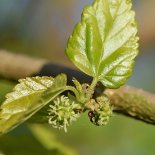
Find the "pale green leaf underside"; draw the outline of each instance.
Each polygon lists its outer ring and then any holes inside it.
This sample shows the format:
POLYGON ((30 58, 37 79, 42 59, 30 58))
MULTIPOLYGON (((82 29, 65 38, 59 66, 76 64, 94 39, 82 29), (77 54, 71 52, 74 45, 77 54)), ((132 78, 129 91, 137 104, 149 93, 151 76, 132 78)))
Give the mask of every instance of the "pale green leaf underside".
POLYGON ((91 76, 96 78, 103 83, 103 85, 109 88, 117 88, 124 84, 130 75, 131 75, 134 62, 134 58, 137 56, 138 52, 137 47, 138 49, 138 37, 136 37, 137 32, 137 28, 135 20, 135 13, 131 9, 133 3, 129 0, 97 0, 91 5, 86 7, 83 12, 81 22, 78 23, 69 39, 68 44, 66 51, 67 55, 72 62, 80 69, 87 74, 91 76))
POLYGON ((60 76, 59 74, 56 78, 48 77, 36 77, 28 78, 19 80, 20 83, 15 87, 13 92, 7 95, 6 98, 7 98, 1 106, 0 109, 0 134, 1 134, 5 133, 14 128, 20 124, 25 121, 38 111, 47 104, 54 98, 58 95, 65 89, 67 81, 66 79, 66 75, 62 74, 60 76))

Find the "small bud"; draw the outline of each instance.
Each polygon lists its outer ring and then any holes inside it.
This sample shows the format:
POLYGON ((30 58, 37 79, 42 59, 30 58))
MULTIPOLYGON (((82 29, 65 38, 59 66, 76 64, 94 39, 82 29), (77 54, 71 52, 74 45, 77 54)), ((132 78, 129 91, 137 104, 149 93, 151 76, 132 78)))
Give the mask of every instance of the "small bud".
POLYGON ((112 112, 112 107, 110 105, 109 100, 106 96, 102 96, 100 97, 99 97, 96 99, 97 101, 98 106, 99 104, 98 108, 93 111, 90 111, 88 115, 90 119, 90 121, 94 124, 98 126, 106 125, 109 121, 110 116, 111 118, 112 112))
POLYGON ((48 106, 51 108, 47 111, 49 111, 49 121, 48 121, 51 126, 52 124, 52 127, 60 129, 64 129, 66 133, 67 131, 67 126, 68 126, 74 121, 78 118, 79 118, 80 114, 78 110, 76 109, 79 109, 79 104, 75 103, 74 101, 70 101, 69 98, 63 95, 64 96, 59 97, 54 100, 52 105, 48 106))

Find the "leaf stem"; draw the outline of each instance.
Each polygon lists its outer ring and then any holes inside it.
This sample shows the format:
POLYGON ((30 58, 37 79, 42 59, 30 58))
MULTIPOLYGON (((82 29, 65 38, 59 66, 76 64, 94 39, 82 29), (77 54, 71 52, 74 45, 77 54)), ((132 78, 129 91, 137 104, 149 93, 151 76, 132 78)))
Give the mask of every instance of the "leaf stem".
POLYGON ((95 77, 94 79, 93 77, 93 80, 90 86, 90 90, 92 90, 92 92, 95 88, 98 81, 99 80, 95 77))
POLYGON ((65 90, 67 90, 72 91, 75 95, 78 100, 79 97, 79 93, 75 87, 71 86, 66 86, 65 90))
POLYGON ((89 91, 87 98, 89 100, 90 100, 94 92, 94 90, 98 81, 99 80, 95 77, 94 77, 90 86, 89 91))
POLYGON ((85 97, 82 92, 78 92, 78 91, 75 87, 71 86, 66 86, 65 90, 67 90, 71 91, 75 94, 77 101, 82 102, 80 103, 85 103, 90 100, 94 92, 94 90, 98 81, 98 79, 97 78, 93 78, 92 82, 88 90, 88 92, 85 97))

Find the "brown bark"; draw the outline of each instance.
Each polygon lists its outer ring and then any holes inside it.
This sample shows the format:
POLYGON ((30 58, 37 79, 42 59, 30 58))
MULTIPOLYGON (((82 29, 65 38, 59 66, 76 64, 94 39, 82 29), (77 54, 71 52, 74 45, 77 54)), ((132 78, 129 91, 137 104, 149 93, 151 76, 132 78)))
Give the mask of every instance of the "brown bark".
POLYGON ((129 116, 136 119, 141 120, 148 123, 153 124, 155 124, 155 94, 150 93, 145 91, 141 89, 136 88, 129 86, 124 86, 120 88, 115 90, 111 89, 107 89, 105 92, 109 97, 114 108, 114 112, 129 116))
POLYGON ((25 56, 17 54, 13 54, 8 52, 4 50, 0 50, 0 76, 11 79, 16 80, 21 79, 19 78, 24 78, 28 76, 32 75, 38 72, 47 61, 48 60, 36 59, 25 56))

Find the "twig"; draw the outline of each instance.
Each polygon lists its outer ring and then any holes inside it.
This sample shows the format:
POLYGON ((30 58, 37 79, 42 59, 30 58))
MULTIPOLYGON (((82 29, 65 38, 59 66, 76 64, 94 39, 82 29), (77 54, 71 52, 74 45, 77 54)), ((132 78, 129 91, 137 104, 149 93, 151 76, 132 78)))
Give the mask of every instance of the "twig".
POLYGON ((114 108, 114 111, 121 114, 129 116, 136 119, 141 120, 147 123, 154 124, 155 124, 155 94, 150 93, 142 90, 142 89, 135 88, 130 86, 124 86, 116 90, 111 89, 107 89, 105 92, 109 97, 114 108))
MULTIPOLYGON (((129 86, 124 86, 120 88, 115 90, 111 89, 106 89, 104 93, 108 95, 114 108, 114 112, 115 112, 146 122, 146 123, 155 124, 155 94, 143 91, 143 90, 129 86)), ((40 60, 20 55, 14 54, 9 53, 4 51, 0 51, 0 76, 6 77, 10 79, 16 79, 22 78, 35 74, 39 74, 39 73, 42 68, 49 61, 44 60, 40 60)), ((68 68, 62 66, 62 70, 68 71, 71 75, 73 74, 72 69, 68 68)), ((85 79, 85 81, 90 81, 90 77, 84 76, 83 76, 79 79, 85 79)), ((75 69, 73 77, 78 71, 76 73, 75 69)), ((52 68, 51 71, 51 76, 52 74, 52 68)), ((46 75, 46 72, 42 72, 45 73, 46 75)), ((49 74, 48 72, 47 75, 49 74)))
POLYGON ((26 78, 24 77, 32 75, 40 71, 43 65, 47 63, 47 60, 37 59, 35 59, 22 55, 10 53, 4 50, 0 50, 0 76, 10 79, 17 80, 20 78, 26 78))

